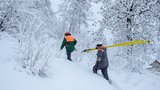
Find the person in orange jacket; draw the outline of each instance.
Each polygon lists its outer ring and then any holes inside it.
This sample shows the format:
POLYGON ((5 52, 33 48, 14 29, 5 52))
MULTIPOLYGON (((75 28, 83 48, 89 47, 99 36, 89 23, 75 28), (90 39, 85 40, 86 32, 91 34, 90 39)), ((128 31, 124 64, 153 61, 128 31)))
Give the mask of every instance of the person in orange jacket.
POLYGON ((71 33, 67 32, 66 31, 65 36, 64 38, 61 46, 61 51, 65 45, 66 49, 67 59, 71 61, 72 61, 71 57, 71 53, 75 50, 75 46, 77 42, 77 41, 72 35, 71 37, 71 33))

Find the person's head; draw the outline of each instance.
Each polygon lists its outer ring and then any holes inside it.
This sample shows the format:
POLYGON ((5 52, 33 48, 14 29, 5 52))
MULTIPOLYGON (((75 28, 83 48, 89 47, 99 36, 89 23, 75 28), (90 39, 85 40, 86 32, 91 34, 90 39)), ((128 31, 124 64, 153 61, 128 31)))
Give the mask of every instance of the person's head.
POLYGON ((102 44, 97 44, 96 47, 98 49, 100 49, 102 46, 102 44))
POLYGON ((97 50, 98 48, 98 51, 101 51, 99 52, 104 51, 104 46, 101 44, 97 44, 96 47, 97 50))
POLYGON ((67 32, 66 31, 65 36, 71 36, 71 33, 67 32))

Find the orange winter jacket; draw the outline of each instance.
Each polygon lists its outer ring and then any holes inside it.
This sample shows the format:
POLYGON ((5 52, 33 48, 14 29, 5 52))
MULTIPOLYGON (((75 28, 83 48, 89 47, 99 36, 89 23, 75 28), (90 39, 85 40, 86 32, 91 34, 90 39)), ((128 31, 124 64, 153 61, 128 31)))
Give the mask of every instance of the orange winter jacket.
POLYGON ((65 45, 67 51, 74 51, 75 50, 75 46, 77 42, 75 38, 72 36, 65 36, 65 37, 62 43, 61 48, 62 50, 65 45))
POLYGON ((74 40, 75 40, 73 36, 65 36, 66 42, 74 42, 74 40))

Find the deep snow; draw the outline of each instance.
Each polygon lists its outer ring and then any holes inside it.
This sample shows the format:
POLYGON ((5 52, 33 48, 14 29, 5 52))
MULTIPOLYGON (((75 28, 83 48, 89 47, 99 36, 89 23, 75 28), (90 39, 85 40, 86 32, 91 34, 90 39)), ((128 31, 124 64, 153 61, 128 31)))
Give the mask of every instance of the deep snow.
MULTIPOLYGON (((140 74, 141 73, 133 73, 125 71, 115 71, 113 66, 108 69, 110 79, 113 81, 113 84, 111 85, 103 78, 100 71, 98 75, 92 73, 92 67, 84 65, 78 61, 79 62, 70 62, 66 60, 65 52, 66 51, 60 52, 64 54, 56 56, 57 52, 55 54, 53 50, 53 56, 50 60, 49 63, 50 61, 49 67, 50 65, 48 76, 50 77, 45 78, 41 78, 37 76, 29 75, 25 72, 25 71, 17 62, 15 57, 19 55, 16 52, 17 44, 15 39, 6 37, 1 37, 0 42, 0 90, 159 90, 160 88, 160 74, 158 73, 153 72, 145 70, 140 74)), ((94 15, 91 19, 96 20, 92 22, 89 22, 90 28, 90 29, 95 30, 96 30, 100 27, 96 26, 98 22, 101 18, 99 14, 99 11, 100 5, 96 6, 97 7, 92 7, 93 13, 94 11, 94 15), (96 23, 94 27, 94 25, 92 26, 93 23, 96 23)), ((61 3, 61 1, 59 0, 51 0, 52 4, 52 10, 57 13, 57 5, 61 3)), ((107 40, 107 44, 111 46, 112 42, 109 42, 111 40, 107 40)), ((108 37, 112 36, 108 36, 108 32, 104 32, 107 36, 107 39, 109 39, 108 37)), ((111 56, 113 55, 109 55, 109 60, 111 60, 111 56)), ((82 58, 87 61, 87 58, 82 58)), ((95 6, 94 3, 93 6, 95 6)), ((114 66, 117 67, 119 66, 114 66)))
POLYGON ((8 39, 4 39, 0 40, 0 73, 0 90, 159 90, 160 86, 160 79, 159 74, 156 74, 146 70, 141 74, 137 73, 131 73, 123 71, 114 71, 111 69, 109 69, 109 75, 113 82, 113 85, 108 84, 108 83, 102 76, 100 72, 98 75, 92 73, 92 68, 90 67, 85 67, 77 62, 70 62, 62 58, 53 57, 50 61, 49 77, 47 78, 40 78, 36 76, 28 75, 18 64, 12 57, 16 56, 15 50, 16 49, 12 47, 16 44, 14 39, 10 38, 6 38, 8 39))

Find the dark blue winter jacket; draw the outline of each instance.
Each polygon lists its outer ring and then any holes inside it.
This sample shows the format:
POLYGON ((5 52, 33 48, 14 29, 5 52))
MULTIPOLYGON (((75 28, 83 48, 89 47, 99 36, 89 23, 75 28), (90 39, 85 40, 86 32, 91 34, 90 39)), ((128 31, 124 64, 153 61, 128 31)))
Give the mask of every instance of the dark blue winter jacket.
POLYGON ((97 51, 97 59, 101 59, 98 61, 99 60, 96 61, 97 69, 101 69, 109 66, 109 64, 107 54, 107 50, 108 49, 104 48, 104 51, 97 51))

